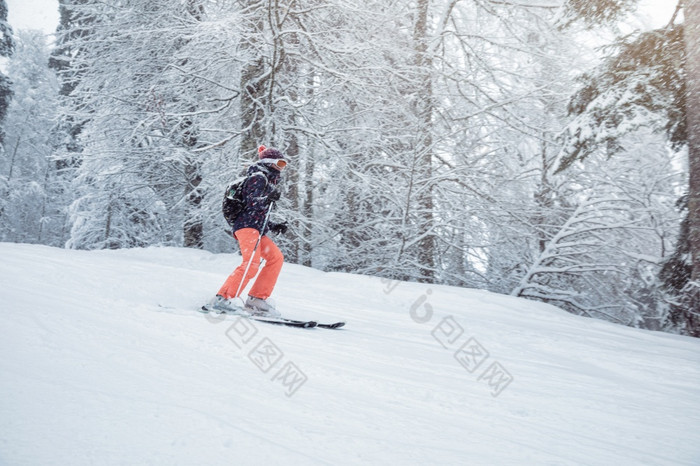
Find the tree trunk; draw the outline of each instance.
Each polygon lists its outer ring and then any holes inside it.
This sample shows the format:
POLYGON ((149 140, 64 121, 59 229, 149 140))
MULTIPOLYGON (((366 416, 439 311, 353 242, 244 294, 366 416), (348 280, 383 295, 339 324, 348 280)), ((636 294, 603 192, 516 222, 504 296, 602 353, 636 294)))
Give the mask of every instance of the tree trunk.
MULTIPOLYGON (((200 168, 199 155, 191 150, 196 149, 198 142, 198 131, 193 120, 188 117, 181 124, 183 129, 182 144, 187 150, 184 164, 185 184, 185 195, 186 199, 183 231, 185 247, 202 249, 204 232, 201 206, 203 199, 203 193, 199 187, 202 181, 202 177, 200 168)), ((198 21, 202 21, 204 12, 203 6, 199 0, 188 0, 186 7, 190 15, 198 21)), ((197 109, 192 107, 189 112, 193 112, 197 109)), ((181 65, 186 65, 186 59, 181 65)))
MULTIPOLYGON (((259 144, 267 143, 264 139, 263 121, 265 116, 265 102, 266 98, 263 57, 258 57, 250 60, 243 68, 241 76, 241 92, 240 108, 242 137, 241 135, 240 153, 242 157, 248 157, 252 154, 256 154, 256 150, 259 144)), ((250 41, 243 45, 244 51, 249 53, 251 57, 257 54, 255 41, 260 37, 263 31, 263 11, 250 13, 257 15, 254 26, 245 32, 250 41)))
POLYGON ((314 158, 312 153, 307 149, 304 159, 305 161, 304 166, 305 170, 304 177, 304 193, 303 204, 301 214, 304 223, 302 233, 302 245, 303 251, 301 265, 312 267, 313 239, 313 204, 314 200, 313 195, 313 191, 314 185, 313 181, 314 173, 314 158))
POLYGON ((185 219, 183 228, 184 236, 184 247, 203 249, 203 224, 201 212, 201 205, 203 198, 203 194, 199 187, 202 180, 199 165, 193 158, 188 156, 184 167, 185 179, 185 197, 186 195, 185 219))
MULTIPOLYGON (((416 101, 415 113, 420 125, 417 143, 415 147, 418 157, 418 171, 422 176, 426 183, 431 183, 432 173, 432 124, 433 102, 431 74, 432 70, 432 60, 428 48, 428 12, 431 0, 419 0, 417 4, 414 31, 415 62, 416 72, 419 77, 414 97, 416 101)), ((430 282, 435 278, 435 237, 432 232, 434 223, 433 212, 434 208, 432 189, 419 189, 418 204, 418 217, 420 221, 418 234, 423 236, 418 245, 418 262, 421 267, 419 274, 421 281, 430 282)))
MULTIPOLYGON (((291 210, 296 213, 294 217, 299 218, 299 213, 301 209, 299 193, 302 181, 300 170, 300 153, 298 140, 296 133, 290 133, 286 139, 285 155, 289 158, 292 168, 285 173, 287 187, 287 194, 291 202, 291 210)), ((294 238, 292 247, 288 251, 288 262, 299 264, 301 259, 301 244, 302 238, 294 238)), ((289 126, 293 125, 294 115, 289 115, 289 126)), ((303 225, 295 222, 296 231, 300 231, 303 225)))
POLYGON ((684 37, 686 57, 686 119, 688 139, 689 171, 688 217, 689 227, 689 241, 691 256, 691 282, 689 286, 689 305, 688 330, 691 335, 700 336, 700 316, 696 313, 700 312, 700 0, 686 0, 684 15, 684 37))

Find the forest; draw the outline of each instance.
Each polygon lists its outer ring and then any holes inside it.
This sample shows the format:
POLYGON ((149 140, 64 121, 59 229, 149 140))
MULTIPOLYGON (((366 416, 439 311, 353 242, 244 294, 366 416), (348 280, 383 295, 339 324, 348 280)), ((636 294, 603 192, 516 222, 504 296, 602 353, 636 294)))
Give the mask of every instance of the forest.
POLYGON ((639 328, 700 336, 700 0, 682 0, 660 28, 646 27, 636 19, 637 0, 59 0, 60 23, 53 39, 35 30, 12 30, 6 0, 0 0, 0 155, 0 241, 43 244, 76 249, 108 249, 166 246, 198 248, 217 253, 236 251, 220 209, 225 188, 256 161, 258 145, 276 146, 289 160, 274 218, 289 221, 289 232, 276 238, 287 261, 326 271, 339 271, 399 280, 474 288, 551 303, 573 313, 639 328))

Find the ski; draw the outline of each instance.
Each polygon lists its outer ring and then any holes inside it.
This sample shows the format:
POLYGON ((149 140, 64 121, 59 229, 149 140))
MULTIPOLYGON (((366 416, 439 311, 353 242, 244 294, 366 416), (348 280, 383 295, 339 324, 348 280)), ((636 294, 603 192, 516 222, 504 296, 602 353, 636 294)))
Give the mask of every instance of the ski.
MULTIPOLYGON (((346 323, 341 321, 333 323, 319 323, 315 321, 307 321, 291 319, 280 317, 279 318, 258 316, 250 315, 244 311, 242 312, 220 312, 223 314, 236 316, 236 315, 258 321, 278 325, 306 328, 312 328, 337 329, 343 327, 346 323)), ((209 313, 210 311, 206 306, 203 305, 200 312, 209 313)), ((212 311, 217 313, 220 311, 212 311)))
MULTIPOLYGON (((313 328, 317 326, 317 322, 313 321, 304 321, 281 318, 258 316, 251 315, 244 312, 221 312, 217 310, 212 312, 218 314, 238 316, 259 322, 269 323, 269 324, 303 328, 313 328)), ((200 313, 208 313, 211 311, 205 306, 201 307, 200 313)))
MULTIPOLYGON (((337 329, 343 327, 345 324, 345 322, 339 321, 340 322, 330 323, 317 323, 316 326, 318 328, 333 329, 337 329)), ((287 319, 288 321, 297 322, 304 322, 302 321, 297 321, 295 320, 287 319)))
POLYGON ((317 326, 321 328, 332 329, 337 329, 343 327, 346 323, 341 321, 342 322, 337 322, 329 324, 317 324, 317 326))
POLYGON ((309 328, 313 328, 317 326, 317 322, 313 321, 301 321, 293 320, 282 318, 273 318, 254 316, 248 316, 249 319, 259 322, 263 322, 276 325, 280 325, 294 327, 309 328))

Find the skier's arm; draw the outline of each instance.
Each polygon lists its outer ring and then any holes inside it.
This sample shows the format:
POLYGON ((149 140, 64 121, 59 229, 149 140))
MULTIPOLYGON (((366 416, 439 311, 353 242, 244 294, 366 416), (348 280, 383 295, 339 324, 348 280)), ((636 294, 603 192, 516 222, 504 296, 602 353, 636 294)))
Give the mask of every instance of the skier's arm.
POLYGON ((246 183, 244 191, 244 198, 247 208, 253 210, 265 210, 268 203, 267 181, 263 175, 253 175, 246 183))

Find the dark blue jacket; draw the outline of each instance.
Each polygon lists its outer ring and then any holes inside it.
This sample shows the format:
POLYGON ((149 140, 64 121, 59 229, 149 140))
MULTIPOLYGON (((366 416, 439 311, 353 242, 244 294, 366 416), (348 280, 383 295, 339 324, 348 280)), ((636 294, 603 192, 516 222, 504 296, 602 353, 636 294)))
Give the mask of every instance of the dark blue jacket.
MULTIPOLYGON (((250 166, 246 175, 247 179, 243 188, 243 198, 246 204, 244 209, 238 216, 234 222, 233 227, 234 232, 244 228, 252 228, 261 232, 269 205, 267 197, 276 187, 280 180, 281 174, 278 170, 269 167, 261 161, 250 166)), ((265 236, 271 224, 269 222, 266 229, 260 233, 265 236)))

